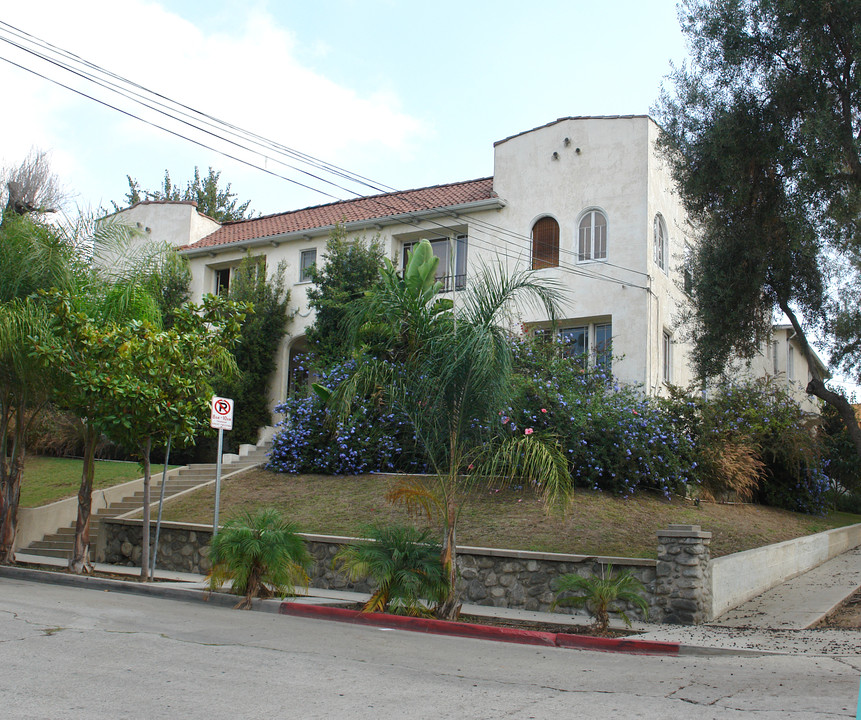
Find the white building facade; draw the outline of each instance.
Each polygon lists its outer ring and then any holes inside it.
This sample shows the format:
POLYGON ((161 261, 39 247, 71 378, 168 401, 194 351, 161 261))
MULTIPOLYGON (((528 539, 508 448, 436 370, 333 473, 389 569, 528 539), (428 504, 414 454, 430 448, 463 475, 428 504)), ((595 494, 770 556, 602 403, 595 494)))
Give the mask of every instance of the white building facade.
MULTIPOLYGON (((119 214, 147 227, 154 239, 170 241, 191 262, 194 301, 229 286, 231 273, 247 255, 263 257, 270 271, 284 260, 295 316, 282 347, 271 395, 273 405, 286 397, 291 364, 305 348, 304 333, 314 319, 307 302, 308 265, 325 262, 325 243, 337 223, 344 227, 348 238, 357 241, 377 236, 388 256, 401 267, 410 244, 428 238, 441 259, 439 275, 455 298, 482 264, 501 263, 510 270, 529 268, 563 286, 566 294, 557 328, 572 351, 591 363, 608 363, 620 381, 642 386, 649 394, 662 394, 669 384, 687 385, 691 380, 687 347, 676 324, 687 300, 685 258, 695 239, 667 168, 655 150, 659 127, 647 116, 567 117, 495 143, 493 177, 345 201, 222 225, 170 203, 141 203, 119 214)), ((517 308, 514 321, 539 332, 550 328, 547 319, 531 308, 517 308)))

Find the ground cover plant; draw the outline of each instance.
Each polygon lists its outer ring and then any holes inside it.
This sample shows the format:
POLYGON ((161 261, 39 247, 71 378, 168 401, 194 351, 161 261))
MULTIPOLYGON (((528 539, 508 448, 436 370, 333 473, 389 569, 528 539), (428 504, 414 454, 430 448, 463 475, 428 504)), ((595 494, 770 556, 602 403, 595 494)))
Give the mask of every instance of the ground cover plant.
MULTIPOLYGON (((81 463, 80 458, 67 458, 47 457, 31 455, 24 460, 26 479, 22 485, 20 503, 21 507, 36 507, 75 496, 80 483, 81 463)), ((98 490, 137 479, 143 476, 139 463, 103 460, 97 460, 94 464, 94 474, 93 489, 98 490)))
MULTIPOLYGON (((712 556, 720 556, 861 521, 861 515, 831 512, 821 517, 751 504, 720 504, 702 501, 698 506, 691 500, 645 492, 623 499, 611 494, 576 489, 567 515, 548 514, 531 491, 490 487, 474 496, 463 509, 458 526, 458 544, 550 552, 655 558, 657 545, 656 532, 671 523, 696 524, 713 533, 711 545, 712 556)), ((220 507, 225 516, 264 506, 274 506, 289 516, 303 532, 359 537, 368 524, 408 524, 414 521, 403 507, 390 504, 386 497, 398 477, 378 474, 351 476, 311 475, 290 475, 255 469, 224 481, 220 507)), ((211 524, 214 507, 214 491, 206 487, 165 505, 165 520, 211 524)), ((424 519, 414 519, 420 527, 432 527, 424 519)))

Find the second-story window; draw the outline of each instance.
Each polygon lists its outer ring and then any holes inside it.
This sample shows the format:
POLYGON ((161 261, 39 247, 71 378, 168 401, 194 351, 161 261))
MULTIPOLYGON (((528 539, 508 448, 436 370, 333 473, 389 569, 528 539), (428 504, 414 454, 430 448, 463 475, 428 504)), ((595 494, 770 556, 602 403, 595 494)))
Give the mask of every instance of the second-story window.
MULTIPOLYGON (((453 289, 460 290, 466 287, 468 235, 462 234, 452 238, 438 238, 429 240, 434 254, 440 260, 436 272, 436 280, 443 283, 442 292, 447 292, 453 289), (452 248, 454 252, 454 261, 452 264, 452 248)), ((402 268, 406 268, 410 251, 419 243, 416 241, 403 244, 402 268)))
POLYGON ((312 279, 311 272, 316 263, 316 248, 301 251, 300 262, 300 277, 299 282, 311 282, 312 279))
POLYGON ((579 225, 578 242, 578 261, 603 260, 607 259, 607 218, 600 210, 590 210, 582 218, 579 225))
POLYGON ((541 217, 532 227, 532 269, 536 270, 549 267, 557 267, 559 263, 559 241, 560 235, 559 226, 556 220, 550 217, 541 217))
POLYGON ((665 272, 667 271, 667 260, 668 250, 667 233, 664 221, 661 215, 657 214, 654 219, 653 236, 654 234, 654 262, 659 268, 665 272))

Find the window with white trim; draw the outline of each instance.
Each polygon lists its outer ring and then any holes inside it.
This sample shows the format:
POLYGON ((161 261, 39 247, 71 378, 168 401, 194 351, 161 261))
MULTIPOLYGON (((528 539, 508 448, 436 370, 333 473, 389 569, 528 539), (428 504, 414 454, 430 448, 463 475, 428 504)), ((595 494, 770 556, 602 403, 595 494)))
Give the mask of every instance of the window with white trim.
POLYGON ((599 210, 591 210, 584 214, 579 223, 578 242, 578 262, 607 259, 607 217, 599 210))
MULTIPOLYGON (((609 370, 612 365, 612 322, 585 324, 563 327, 558 330, 558 336, 562 349, 563 356, 574 359, 584 368, 588 366, 599 367, 609 370)), ((550 330, 538 328, 534 332, 537 337, 549 337, 550 330)))
POLYGON ((214 294, 216 295, 227 296, 229 292, 231 275, 232 268, 228 267, 223 268, 214 269, 214 276, 215 280, 214 285, 214 294))
MULTIPOLYGON (((440 292, 447 292, 453 289, 460 290, 466 288, 467 268, 468 236, 464 234, 460 234, 452 238, 441 238, 429 239, 433 254, 440 259, 435 276, 436 280, 444 284, 440 292), (454 262, 452 265, 452 246, 454 246, 454 262)), ((402 268, 406 267, 410 252, 420 241, 403 243, 402 268)))
POLYGON ((664 330, 662 334, 662 378, 665 383, 671 383, 672 379, 672 336, 668 331, 664 330))
POLYGON ((660 213, 655 216, 653 225, 654 259, 655 264, 666 273, 667 271, 668 241, 666 227, 663 219, 660 213))
POLYGON ((312 281, 311 269, 316 265, 316 248, 301 250, 300 259, 300 267, 299 282, 304 283, 312 281))

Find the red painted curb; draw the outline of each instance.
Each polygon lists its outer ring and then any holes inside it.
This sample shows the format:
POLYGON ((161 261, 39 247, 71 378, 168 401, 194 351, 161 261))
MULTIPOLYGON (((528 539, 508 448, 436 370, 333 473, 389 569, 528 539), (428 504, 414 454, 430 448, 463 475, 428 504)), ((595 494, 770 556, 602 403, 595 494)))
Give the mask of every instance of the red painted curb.
POLYGON ((410 631, 525 644, 532 644, 555 647, 555 634, 547 632, 523 630, 491 626, 486 626, 427 618, 418 618, 380 613, 368 613, 354 610, 289 602, 282 602, 279 610, 280 614, 302 617, 326 619, 357 624, 401 629, 410 631))
POLYGON ((666 655, 674 656, 679 654, 680 644, 674 643, 642 640, 627 638, 609 638, 563 633, 557 633, 556 638, 556 646, 563 648, 572 648, 614 652, 623 652, 633 654, 666 655))
POLYGON ((680 644, 621 638, 607 638, 489 626, 427 618, 418 618, 380 613, 368 613, 349 609, 284 601, 279 608, 279 613, 297 617, 324 619, 363 625, 401 629, 409 631, 524 644, 638 654, 669 655, 678 655, 680 644))

